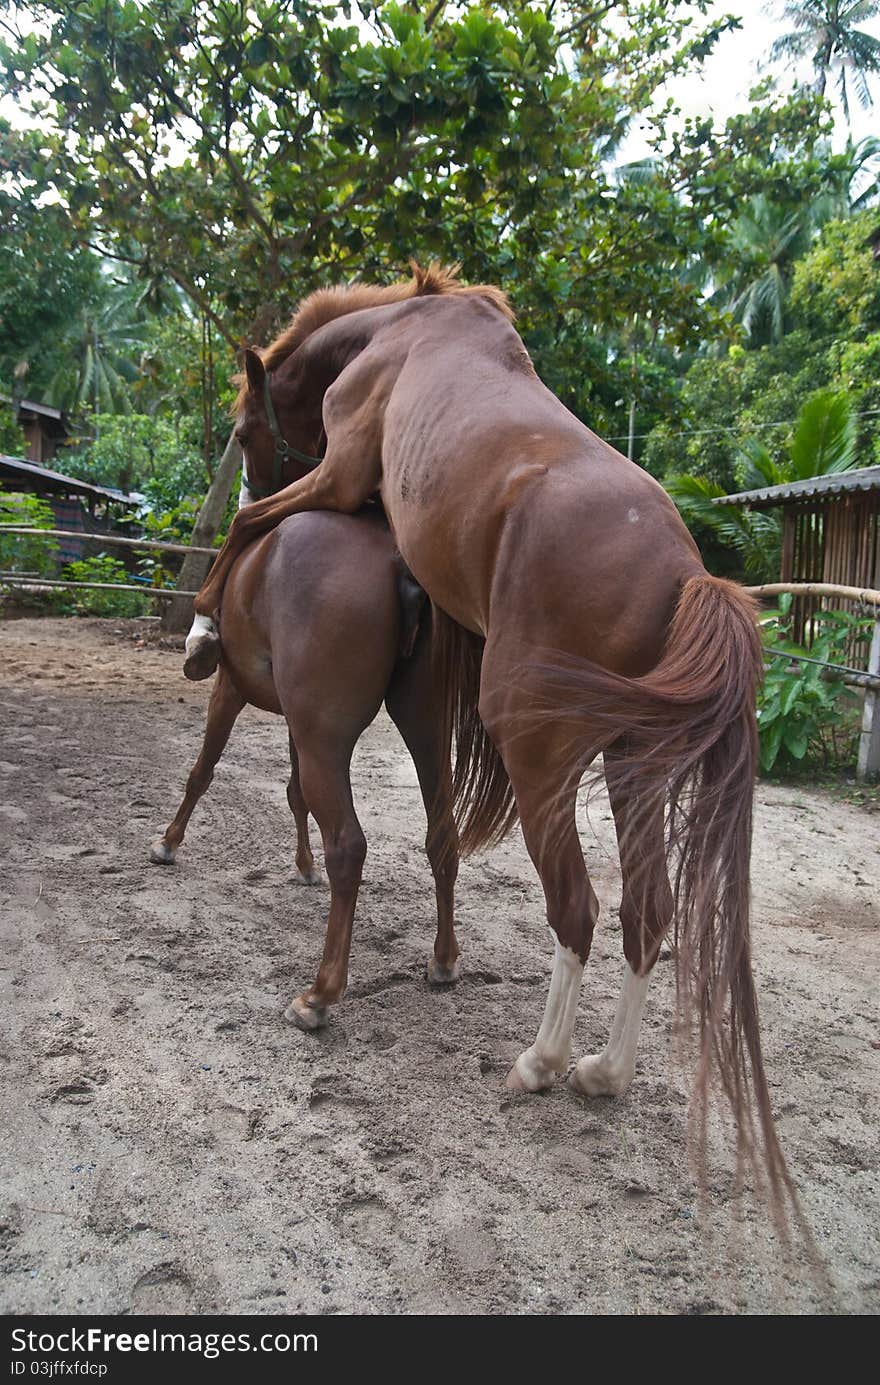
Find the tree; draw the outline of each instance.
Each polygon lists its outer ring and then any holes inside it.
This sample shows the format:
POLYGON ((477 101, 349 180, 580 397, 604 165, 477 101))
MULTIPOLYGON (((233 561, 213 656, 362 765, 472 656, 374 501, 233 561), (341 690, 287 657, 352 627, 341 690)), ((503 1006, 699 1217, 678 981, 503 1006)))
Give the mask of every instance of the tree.
POLYGON ((784 18, 793 25, 792 30, 775 41, 770 50, 771 59, 812 60, 815 89, 819 96, 824 96, 829 78, 836 76, 840 98, 846 119, 849 123, 849 96, 851 87, 864 109, 874 104, 867 79, 880 71, 880 41, 857 26, 880 15, 880 2, 876 0, 786 0, 783 10, 784 18))
MULTIPOLYGON (((82 313, 98 292, 100 272, 96 256, 78 246, 71 223, 60 206, 39 206, 26 195, 17 197, 0 185, 0 391, 51 401, 48 388, 59 363, 60 343, 72 321, 82 313)), ((4 127, 0 121, 0 146, 4 127)))

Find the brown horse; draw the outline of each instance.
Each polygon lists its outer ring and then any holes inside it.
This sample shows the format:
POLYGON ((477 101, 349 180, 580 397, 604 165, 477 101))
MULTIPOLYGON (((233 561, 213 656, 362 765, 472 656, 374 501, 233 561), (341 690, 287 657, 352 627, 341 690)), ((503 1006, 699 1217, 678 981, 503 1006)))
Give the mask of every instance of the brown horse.
POLYGON ((717 1071, 736 1118, 740 1152, 755 1157, 761 1144, 777 1203, 791 1183, 775 1132, 761 1051, 749 938, 749 861, 756 752, 755 692, 762 661, 751 602, 735 584, 709 576, 674 506, 657 482, 583 426, 538 379, 499 289, 461 286, 453 273, 432 265, 404 285, 319 291, 303 302, 290 327, 263 355, 247 352, 237 431, 253 475, 271 472, 275 431, 311 457, 327 438, 323 462, 280 493, 243 509, 194 607, 203 619, 216 612, 228 567, 243 545, 291 513, 320 509, 351 512, 379 491, 401 554, 435 606, 435 632, 452 653, 445 661, 445 702, 460 713, 476 698, 488 741, 472 723, 455 771, 462 842, 469 850, 505 828, 515 799, 527 848, 542 882, 557 949, 547 1005, 535 1042, 521 1054, 507 1081, 532 1091, 548 1086, 568 1067, 579 991, 598 911, 575 828, 576 792, 583 773, 601 750, 622 861, 625 979, 607 1047, 577 1063, 570 1082, 584 1094, 622 1093, 633 1077, 638 1032, 650 975, 664 937, 674 924, 679 1002, 700 1024, 697 1095, 702 1110, 711 1072, 717 1071))
POLYGON ((331 900, 323 959, 314 985, 292 1001, 285 1015, 304 1029, 313 1029, 326 1022, 328 1006, 339 1000, 346 989, 353 917, 367 845, 353 805, 349 772, 353 747, 384 701, 414 760, 428 819, 426 847, 436 886, 438 928, 427 979, 436 986, 453 982, 459 974, 452 902, 459 855, 449 805, 449 759, 443 760, 442 715, 432 669, 429 614, 410 657, 400 658, 402 614, 399 598, 399 563, 387 523, 376 506, 355 517, 324 513, 295 516, 247 549, 230 570, 225 587, 220 628, 223 654, 209 706, 203 748, 188 778, 185 797, 173 821, 150 852, 154 863, 172 864, 196 804, 208 787, 237 717, 246 703, 286 716, 292 765, 287 795, 297 832, 296 863, 301 877, 310 884, 316 879, 308 832, 309 810, 321 829, 331 900))

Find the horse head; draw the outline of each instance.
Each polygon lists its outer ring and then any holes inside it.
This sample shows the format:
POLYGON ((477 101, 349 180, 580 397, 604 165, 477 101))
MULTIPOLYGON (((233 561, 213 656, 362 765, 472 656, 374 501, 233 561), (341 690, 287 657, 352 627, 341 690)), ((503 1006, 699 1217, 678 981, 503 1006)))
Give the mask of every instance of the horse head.
POLYGON ((293 359, 277 372, 268 371, 259 353, 249 348, 244 353, 244 385, 239 398, 235 435, 243 454, 242 483, 242 504, 269 496, 306 474, 321 462, 320 452, 326 442, 321 415, 321 399, 308 389, 302 372, 293 359))

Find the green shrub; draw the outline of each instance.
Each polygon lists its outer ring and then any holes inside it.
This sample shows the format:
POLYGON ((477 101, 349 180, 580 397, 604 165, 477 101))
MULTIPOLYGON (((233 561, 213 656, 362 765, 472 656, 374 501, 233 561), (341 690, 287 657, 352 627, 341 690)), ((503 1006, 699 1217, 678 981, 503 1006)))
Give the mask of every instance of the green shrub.
POLYGON ((764 773, 776 769, 791 769, 798 764, 845 765, 855 760, 858 731, 859 696, 844 685, 842 675, 805 659, 849 665, 853 657, 848 648, 853 637, 868 646, 873 619, 838 611, 819 611, 814 619, 815 637, 809 650, 791 640, 791 594, 783 594, 776 610, 766 611, 762 620, 762 637, 768 653, 765 677, 758 698, 758 720, 761 768, 764 773))
POLYGON ((11 407, 5 404, 0 404, 0 453, 17 458, 24 458, 27 445, 25 435, 18 423, 11 407))
MULTIPOLYGON (((51 575, 55 568, 54 554, 57 550, 57 540, 45 537, 28 538, 24 536, 0 534, 0 571, 51 575)), ((28 493, 0 493, 0 524, 24 525, 35 528, 55 528, 55 516, 49 504, 38 496, 28 493)))
MULTIPOLYGON (((81 593, 62 589, 59 605, 64 614, 121 617, 134 617, 146 614, 149 609, 149 597, 136 592, 126 591, 115 592, 98 589, 84 588, 81 593)), ((131 583, 131 575, 119 560, 108 555, 100 555, 72 562, 66 566, 62 575, 65 580, 77 582, 91 581, 113 583, 131 583)))

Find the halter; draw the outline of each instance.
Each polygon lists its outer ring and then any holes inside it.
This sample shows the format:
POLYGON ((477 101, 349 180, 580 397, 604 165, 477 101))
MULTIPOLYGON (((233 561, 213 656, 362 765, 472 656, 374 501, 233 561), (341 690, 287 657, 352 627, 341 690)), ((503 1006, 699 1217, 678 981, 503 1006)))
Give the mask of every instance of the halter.
POLYGON ((248 477, 245 462, 242 467, 242 483, 251 495, 257 499, 266 498, 282 489, 282 474, 284 465, 291 460, 295 460, 305 465, 308 470, 312 470, 323 462, 323 457, 314 457, 300 451, 291 445, 283 438, 271 394, 271 384, 272 372, 266 370, 264 384, 264 403, 268 424, 274 440, 274 453, 272 490, 261 489, 254 485, 248 477))

